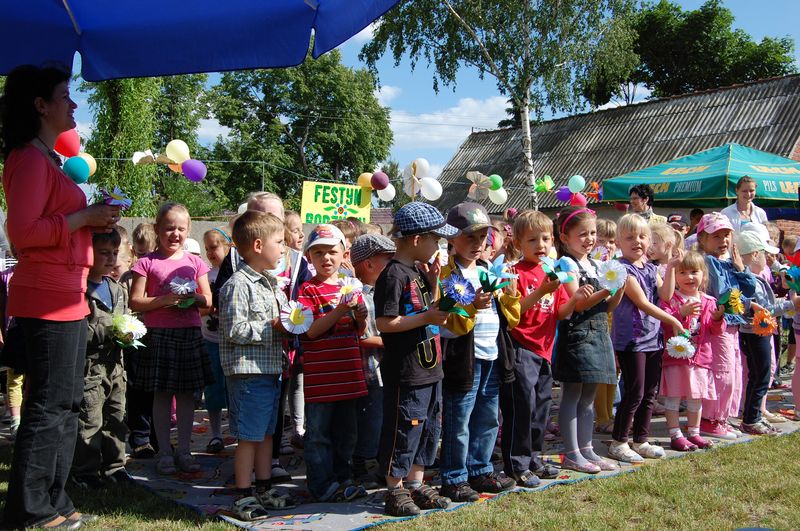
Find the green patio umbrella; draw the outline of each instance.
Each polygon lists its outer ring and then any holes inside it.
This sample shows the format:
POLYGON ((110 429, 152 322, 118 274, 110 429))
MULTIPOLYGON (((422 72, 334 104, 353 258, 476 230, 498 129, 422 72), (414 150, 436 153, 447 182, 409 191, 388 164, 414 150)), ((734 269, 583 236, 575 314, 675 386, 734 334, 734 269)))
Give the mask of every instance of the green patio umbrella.
POLYGON ((655 190, 654 202, 660 206, 691 207, 713 207, 726 206, 736 199, 735 189, 738 179, 747 174, 757 182, 756 201, 759 206, 780 206, 789 207, 798 202, 798 186, 800 182, 800 163, 790 159, 734 143, 729 143, 671 161, 605 180, 603 184, 603 201, 629 201, 629 189, 635 184, 649 184, 655 190))

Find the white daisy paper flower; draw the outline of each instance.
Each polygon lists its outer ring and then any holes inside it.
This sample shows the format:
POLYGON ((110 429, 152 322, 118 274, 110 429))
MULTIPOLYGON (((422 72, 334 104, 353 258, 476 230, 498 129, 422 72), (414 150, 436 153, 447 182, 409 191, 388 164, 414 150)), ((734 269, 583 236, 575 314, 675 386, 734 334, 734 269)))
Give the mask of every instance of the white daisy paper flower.
POLYGON ((688 359, 693 357, 695 353, 695 347, 686 336, 681 335, 679 336, 674 336, 669 339, 667 343, 667 351, 668 355, 676 359, 688 359))
POLYGON ((170 282, 169 286, 172 293, 179 295, 185 295, 192 294, 196 292, 198 286, 196 282, 192 279, 184 278, 179 276, 175 276, 170 282))
POLYGON ((125 348, 144 346, 139 340, 146 335, 147 330, 144 324, 134 316, 129 314, 115 314, 112 318, 112 330, 113 336, 119 345, 125 348))
POLYGON ((348 304, 357 299, 357 297, 363 292, 363 285, 357 278, 344 276, 340 278, 338 283, 340 287, 340 302, 343 303, 348 304))
POLYGON ((308 331, 313 323, 313 312, 297 301, 290 301, 280 310, 280 316, 281 322, 284 327, 289 333, 299 335, 308 331))
POLYGON ((613 293, 624 286, 627 276, 627 271, 623 264, 616 260, 607 260, 599 264, 597 268, 598 278, 601 288, 607 289, 613 293))

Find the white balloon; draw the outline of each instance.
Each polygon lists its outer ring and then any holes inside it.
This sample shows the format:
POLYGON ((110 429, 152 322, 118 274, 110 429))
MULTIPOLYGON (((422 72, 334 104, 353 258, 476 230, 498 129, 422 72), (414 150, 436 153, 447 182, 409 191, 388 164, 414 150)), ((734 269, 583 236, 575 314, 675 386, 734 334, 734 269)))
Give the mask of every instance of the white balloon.
POLYGON ((421 185, 420 180, 414 177, 404 180, 403 189, 404 193, 410 197, 414 197, 420 193, 421 185), (413 193, 411 192, 413 187, 413 193))
POLYGON ((177 139, 173 139, 167 145, 165 151, 167 156, 174 162, 180 164, 191 158, 188 145, 184 141, 177 139))
POLYGON ((507 191, 502 187, 497 190, 489 190, 488 195, 489 199, 495 204, 499 205, 503 204, 507 201, 508 197, 507 191))
POLYGON ((386 202, 391 201, 395 198, 396 192, 395 187, 390 183, 386 188, 377 191, 377 195, 381 200, 386 202))
POLYGON ((427 200, 432 201, 438 200, 442 194, 442 187, 440 183, 436 180, 429 177, 425 177, 420 179, 421 185, 421 193, 427 200))
POLYGON ((426 159, 422 158, 418 158, 413 161, 412 165, 415 169, 414 174, 417 178, 428 177, 430 170, 430 164, 426 159))

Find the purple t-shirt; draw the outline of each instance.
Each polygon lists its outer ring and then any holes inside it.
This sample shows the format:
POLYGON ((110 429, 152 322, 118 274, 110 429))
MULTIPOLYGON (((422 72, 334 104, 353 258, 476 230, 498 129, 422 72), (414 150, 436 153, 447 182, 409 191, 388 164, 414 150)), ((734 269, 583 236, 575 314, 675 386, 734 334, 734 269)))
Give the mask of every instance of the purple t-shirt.
MULTIPOLYGON (((660 321, 640 310, 633 303, 626 294, 613 312, 612 331, 612 341, 615 351, 646 352, 663 350, 663 337, 660 321)), ((619 258, 620 263, 624 265, 629 275, 633 276, 641 287, 648 301, 657 306, 658 302, 657 283, 657 266, 647 261, 641 269, 623 258, 619 258)))
MULTIPOLYGON (((210 268, 202 259, 190 253, 184 251, 182 257, 178 259, 169 259, 164 257, 156 251, 141 258, 134 264, 132 271, 146 278, 146 296, 155 297, 171 293, 169 285, 173 278, 178 277, 192 279, 196 281, 209 272, 210 268)), ((178 328, 199 327, 201 323, 199 312, 196 306, 183 309, 173 306, 148 311, 143 314, 143 321, 146 327, 161 328, 178 328)))

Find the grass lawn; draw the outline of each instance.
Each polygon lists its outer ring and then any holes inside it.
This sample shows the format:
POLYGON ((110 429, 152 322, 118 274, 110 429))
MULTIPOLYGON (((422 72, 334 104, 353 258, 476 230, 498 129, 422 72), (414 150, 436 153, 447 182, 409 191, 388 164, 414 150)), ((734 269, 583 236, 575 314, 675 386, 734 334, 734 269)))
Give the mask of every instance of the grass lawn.
MULTIPOLYGON (((451 513, 443 513, 394 524, 394 528, 445 529, 514 529, 519 528, 566 529, 728 529, 747 527, 797 528, 800 521, 800 463, 797 458, 800 445, 800 432, 775 439, 763 438, 753 443, 735 445, 714 451, 646 466, 638 472, 613 478, 555 487, 538 493, 508 495, 495 502, 474 505, 451 513)), ((227 524, 198 517, 194 512, 159 498, 141 487, 115 487, 102 491, 89 492, 72 489, 71 494, 80 510, 101 515, 101 519, 91 528, 153 530, 201 529, 205 530, 232 529, 227 524)), ((0 450, 0 499, 5 499, 11 448, 3 446, 0 450)))

